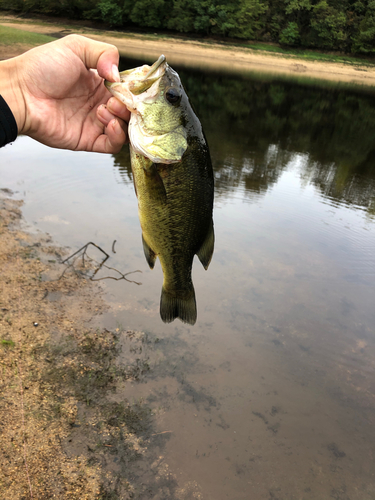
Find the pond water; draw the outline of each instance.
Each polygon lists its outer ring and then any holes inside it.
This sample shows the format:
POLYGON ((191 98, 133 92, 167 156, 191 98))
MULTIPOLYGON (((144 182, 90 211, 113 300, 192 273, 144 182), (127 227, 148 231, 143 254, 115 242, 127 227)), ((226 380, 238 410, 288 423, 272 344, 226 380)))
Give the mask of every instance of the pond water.
MULTIPOLYGON (((102 318, 103 326, 145 330, 154 341, 143 349, 150 369, 139 381, 126 385, 127 399, 142 399, 152 407, 156 430, 151 464, 146 455, 131 471, 141 485, 138 498, 234 500, 290 500, 299 499, 374 500, 375 491, 375 95, 369 92, 299 85, 271 79, 222 76, 181 70, 180 76, 202 122, 210 146, 215 176, 215 254, 207 272, 195 258, 193 273, 199 317, 194 327, 177 321, 165 326, 158 315, 162 275, 159 263, 151 272, 144 258, 128 151, 112 156, 56 151, 23 137, 1 151, 1 186, 15 190, 24 201, 24 218, 40 230, 49 232, 56 242, 76 250, 91 240, 111 254, 107 264, 124 272, 143 271, 128 277, 143 284, 107 280, 102 282, 111 308, 102 318), (173 480, 174 490, 152 472, 158 459, 173 480), (111 252, 114 239, 116 253, 111 252)), ((133 67, 139 63, 123 61, 124 67, 133 67)))

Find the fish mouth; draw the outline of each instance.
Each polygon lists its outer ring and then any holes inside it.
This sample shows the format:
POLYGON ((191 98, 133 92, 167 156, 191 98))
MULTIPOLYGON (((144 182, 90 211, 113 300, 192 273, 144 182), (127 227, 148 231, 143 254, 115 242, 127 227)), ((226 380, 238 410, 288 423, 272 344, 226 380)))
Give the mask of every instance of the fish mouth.
POLYGON ((105 80, 105 86, 117 99, 124 103, 131 113, 136 113, 139 103, 144 102, 150 104, 156 100, 160 92, 159 86, 162 78, 169 68, 164 55, 161 55, 155 63, 151 66, 145 65, 135 68, 126 70, 120 73, 120 82, 110 82, 105 80))
POLYGON ((145 75, 144 79, 147 79, 155 73, 159 68, 166 60, 166 57, 163 55, 161 55, 158 59, 151 67, 147 74, 145 75))
POLYGON ((164 75, 167 64, 166 63, 166 57, 162 54, 155 63, 151 67, 143 66, 141 68, 137 68, 126 70, 120 73, 120 82, 110 82, 106 79, 104 83, 107 89, 113 92, 116 88, 120 88, 123 84, 127 84, 129 90, 135 95, 139 95, 149 89, 152 85, 154 83, 164 75))

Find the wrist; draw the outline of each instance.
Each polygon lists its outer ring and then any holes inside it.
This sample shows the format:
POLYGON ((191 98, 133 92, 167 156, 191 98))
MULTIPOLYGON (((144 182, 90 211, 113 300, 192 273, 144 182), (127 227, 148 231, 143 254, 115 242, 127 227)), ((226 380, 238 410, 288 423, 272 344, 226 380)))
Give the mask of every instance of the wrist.
POLYGON ((26 115, 26 107, 24 98, 20 83, 19 66, 17 63, 17 58, 14 58, 6 60, 0 62, 0 94, 6 102, 12 113, 17 124, 18 134, 21 134, 25 132, 26 115))

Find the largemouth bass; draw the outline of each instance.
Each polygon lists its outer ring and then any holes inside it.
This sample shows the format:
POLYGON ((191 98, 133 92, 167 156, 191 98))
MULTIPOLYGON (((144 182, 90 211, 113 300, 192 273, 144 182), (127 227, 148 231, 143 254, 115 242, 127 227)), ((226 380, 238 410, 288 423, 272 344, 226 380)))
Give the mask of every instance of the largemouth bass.
POLYGON ((132 112, 128 128, 133 179, 138 202, 138 209, 145 257, 152 270, 158 256, 161 263, 164 278, 160 303, 160 316, 164 322, 171 322, 176 318, 193 325, 197 316, 195 294, 191 275, 193 259, 196 253, 204 268, 208 268, 214 249, 214 233, 212 216, 214 187, 212 166, 208 146, 200 122, 194 112, 178 75, 167 63, 162 55, 151 67, 146 65, 120 73, 121 83, 105 82, 106 87, 132 112))

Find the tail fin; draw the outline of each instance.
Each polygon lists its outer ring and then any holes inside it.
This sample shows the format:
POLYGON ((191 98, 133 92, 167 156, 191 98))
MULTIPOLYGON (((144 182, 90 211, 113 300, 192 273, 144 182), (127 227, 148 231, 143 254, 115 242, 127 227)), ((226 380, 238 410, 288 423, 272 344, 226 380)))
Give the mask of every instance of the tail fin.
POLYGON ((160 315, 162 320, 167 323, 172 322, 175 318, 179 318, 182 322, 194 325, 197 319, 197 315, 195 293, 192 283, 191 286, 187 291, 179 292, 170 292, 166 290, 163 285, 162 289, 160 307, 160 315))

